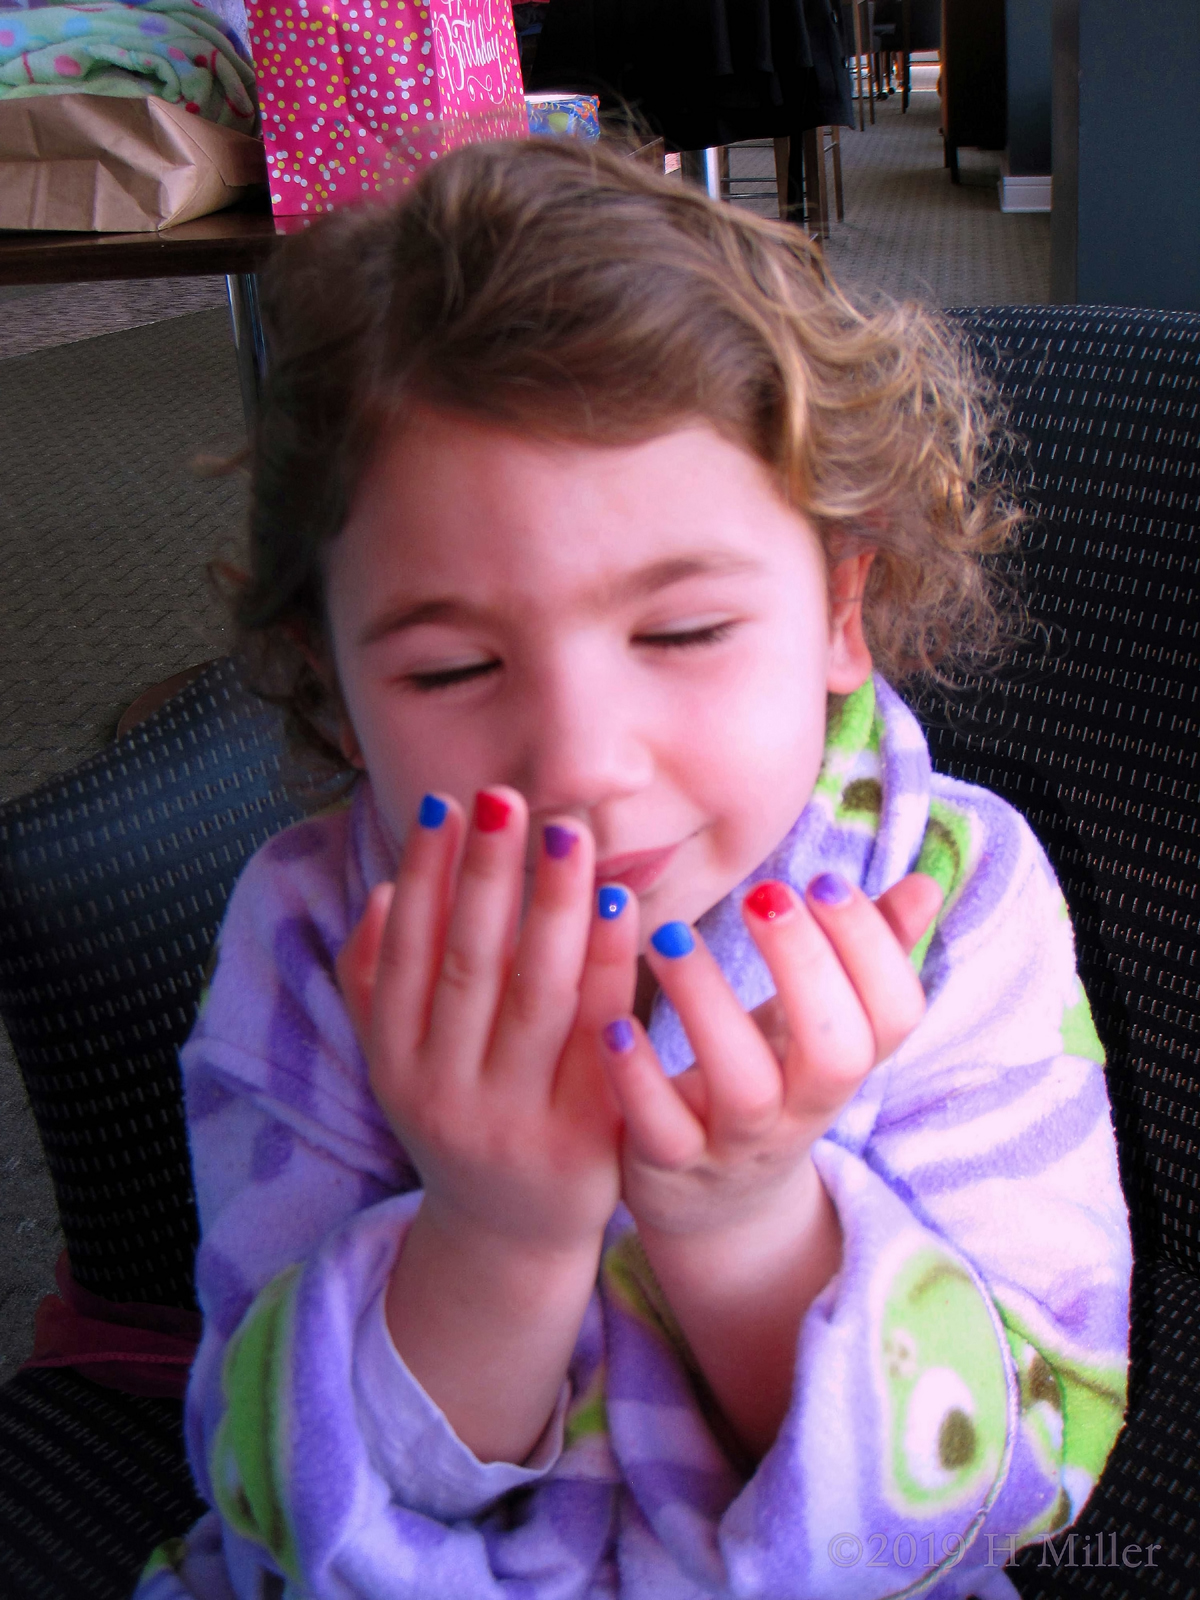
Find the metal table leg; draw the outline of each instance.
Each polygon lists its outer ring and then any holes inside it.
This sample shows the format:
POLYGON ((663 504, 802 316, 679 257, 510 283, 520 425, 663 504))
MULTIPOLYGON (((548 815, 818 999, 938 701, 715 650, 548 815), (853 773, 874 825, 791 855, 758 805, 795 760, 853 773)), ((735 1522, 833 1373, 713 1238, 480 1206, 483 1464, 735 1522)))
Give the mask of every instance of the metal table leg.
POLYGON ((721 200, 727 194, 727 159, 724 147, 716 146, 705 149, 681 152, 681 171, 684 178, 700 184, 712 199, 721 200), (723 176, 726 182, 723 186, 723 176))
POLYGON ((228 274, 226 278, 232 330, 247 431, 251 433, 258 410, 262 384, 266 369, 266 348, 260 317, 257 274, 228 274))

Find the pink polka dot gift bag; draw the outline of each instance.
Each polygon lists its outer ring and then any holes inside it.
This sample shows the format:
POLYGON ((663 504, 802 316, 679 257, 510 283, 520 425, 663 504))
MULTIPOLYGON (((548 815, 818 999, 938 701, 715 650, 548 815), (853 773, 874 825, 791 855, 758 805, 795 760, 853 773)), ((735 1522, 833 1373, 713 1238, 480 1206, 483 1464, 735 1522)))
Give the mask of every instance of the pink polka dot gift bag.
POLYGON ((440 154, 467 142, 528 136, 528 125, 510 0, 250 0, 247 11, 258 85, 272 206, 276 216, 306 216, 365 200, 395 198, 440 154))

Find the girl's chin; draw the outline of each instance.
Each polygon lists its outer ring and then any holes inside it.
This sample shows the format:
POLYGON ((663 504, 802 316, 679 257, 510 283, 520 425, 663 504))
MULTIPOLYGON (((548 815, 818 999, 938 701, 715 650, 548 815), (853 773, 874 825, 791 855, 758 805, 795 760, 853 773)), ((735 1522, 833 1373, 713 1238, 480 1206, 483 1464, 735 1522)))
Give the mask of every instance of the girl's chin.
POLYGON ((725 896, 721 893, 713 898, 702 898, 692 894, 688 895, 672 894, 668 886, 637 896, 639 911, 639 955, 645 955, 653 933, 667 922, 680 921, 693 926, 725 896))
POLYGON ((693 926, 739 885, 750 869, 731 871, 705 855, 702 849, 688 848, 695 840, 688 840, 655 875, 653 881, 642 889, 626 883, 638 902, 639 916, 639 954, 644 955, 653 932, 667 922, 680 921, 693 926))

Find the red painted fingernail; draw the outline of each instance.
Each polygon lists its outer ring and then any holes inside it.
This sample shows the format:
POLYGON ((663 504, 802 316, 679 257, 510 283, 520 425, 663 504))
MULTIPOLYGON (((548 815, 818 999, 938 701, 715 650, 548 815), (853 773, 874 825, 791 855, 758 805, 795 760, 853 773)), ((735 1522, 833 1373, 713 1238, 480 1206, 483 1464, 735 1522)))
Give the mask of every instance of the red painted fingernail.
POLYGON ((782 916, 793 909, 793 901, 784 885, 775 881, 767 881, 758 885, 745 897, 744 904, 747 909, 762 920, 770 921, 782 916))
POLYGON ((474 822, 478 831, 486 833, 499 831, 503 829, 511 812, 511 804, 496 796, 481 790, 476 797, 474 811, 474 822))

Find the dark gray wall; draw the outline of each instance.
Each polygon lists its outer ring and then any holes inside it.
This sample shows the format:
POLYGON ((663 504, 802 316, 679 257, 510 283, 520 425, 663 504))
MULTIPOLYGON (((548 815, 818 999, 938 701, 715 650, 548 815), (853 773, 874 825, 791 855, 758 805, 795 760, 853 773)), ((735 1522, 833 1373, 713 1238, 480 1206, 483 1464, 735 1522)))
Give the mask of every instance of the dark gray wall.
POLYGON ((1052 297, 1058 301, 1200 311, 1200 3, 1189 0, 1054 0, 1054 212, 1052 222, 1052 297))
POLYGON ((1006 0, 1007 80, 1007 126, 1009 170, 1013 175, 1051 173, 1051 114, 1052 0, 1006 0))

